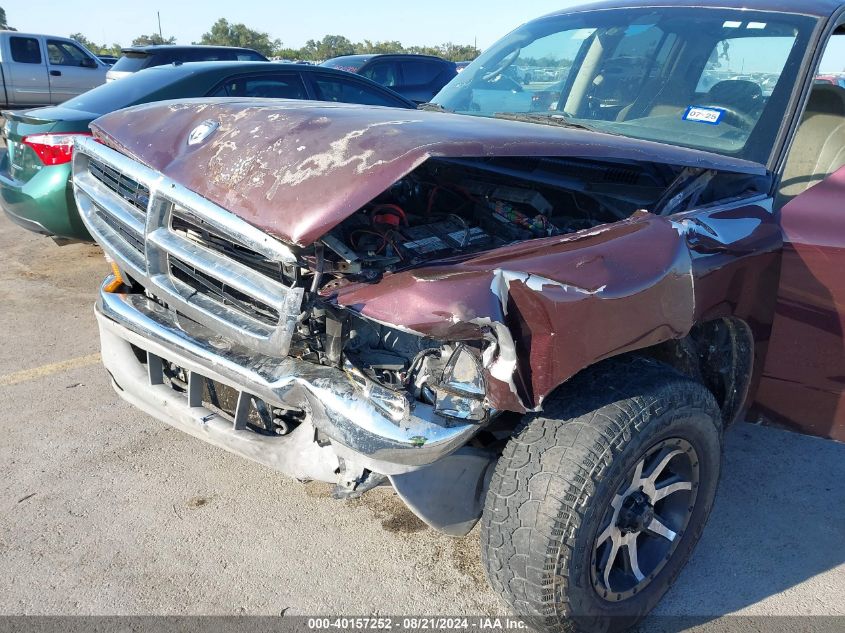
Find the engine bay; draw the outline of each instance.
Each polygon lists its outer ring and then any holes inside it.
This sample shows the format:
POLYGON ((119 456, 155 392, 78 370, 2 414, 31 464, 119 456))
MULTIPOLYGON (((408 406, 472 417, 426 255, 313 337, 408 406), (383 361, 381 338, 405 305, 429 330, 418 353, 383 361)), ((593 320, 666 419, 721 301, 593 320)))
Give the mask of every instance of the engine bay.
POLYGON ((666 173, 640 166, 566 160, 496 158, 483 160, 430 160, 371 201, 323 237, 313 249, 301 253, 308 264, 300 283, 311 287, 310 300, 301 317, 290 354, 319 364, 344 365, 389 388, 410 390, 418 399, 433 402, 431 384, 441 375, 452 350, 443 351, 442 344, 382 326, 332 306, 331 295, 346 284, 378 281, 383 275, 435 262, 457 261, 479 253, 523 241, 563 235, 624 219, 661 196, 678 172, 667 168, 666 173))
MULTIPOLYGON (((581 165, 580 169, 600 178, 602 186, 597 187, 571 177, 563 179, 549 172, 550 165, 538 165, 533 178, 514 173, 507 160, 492 159, 488 161, 430 161, 395 184, 329 233, 322 241, 328 249, 322 272, 351 281, 375 281, 384 273, 411 268, 429 262, 464 256, 522 241, 570 233, 623 219, 641 207, 643 190, 648 190, 648 198, 655 199, 662 189, 653 175, 635 168, 581 165), (635 199, 621 195, 617 185, 625 183, 638 195, 635 199)), ((562 170, 566 165, 554 166, 562 170)))

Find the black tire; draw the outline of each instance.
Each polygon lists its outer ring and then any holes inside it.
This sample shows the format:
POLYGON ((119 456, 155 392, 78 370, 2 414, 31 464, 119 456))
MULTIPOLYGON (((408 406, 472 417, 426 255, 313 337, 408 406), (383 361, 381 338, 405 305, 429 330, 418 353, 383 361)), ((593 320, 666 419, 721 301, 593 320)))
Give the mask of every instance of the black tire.
MULTIPOLYGON (((722 439, 721 414, 713 396, 705 387, 661 363, 645 358, 606 361, 576 376, 545 403, 543 415, 528 416, 509 441, 492 477, 483 513, 481 533, 482 557, 491 586, 539 631, 622 631, 632 626, 656 605, 682 570, 700 536, 711 511, 720 475, 722 439), (610 504, 618 501, 632 470, 639 473, 656 446, 694 465, 697 480, 684 495, 654 501, 652 510, 665 509, 666 499, 680 499, 681 512, 687 513, 665 556, 659 551, 655 569, 629 591, 630 597, 607 589, 602 571, 597 571, 598 542, 618 518, 610 504), (695 450, 671 450, 673 443, 695 450)), ((621 562, 608 562, 614 578, 622 578, 633 568, 627 548, 621 562)), ((645 536, 634 534, 634 556, 640 542, 651 544, 655 536, 650 529, 645 536)), ((655 483, 661 475, 657 466, 653 466, 655 483)), ((619 548, 604 559, 618 556, 619 548)))

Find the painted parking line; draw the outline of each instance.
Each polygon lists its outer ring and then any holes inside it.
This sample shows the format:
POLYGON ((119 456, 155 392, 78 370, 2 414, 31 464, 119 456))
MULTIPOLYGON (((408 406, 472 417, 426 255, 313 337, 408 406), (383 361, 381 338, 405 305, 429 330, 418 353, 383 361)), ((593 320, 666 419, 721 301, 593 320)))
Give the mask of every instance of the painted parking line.
POLYGON ((8 374, 0 377, 0 387, 13 385, 37 379, 54 374, 70 370, 94 365, 100 363, 101 357, 99 353, 74 358, 8 374))

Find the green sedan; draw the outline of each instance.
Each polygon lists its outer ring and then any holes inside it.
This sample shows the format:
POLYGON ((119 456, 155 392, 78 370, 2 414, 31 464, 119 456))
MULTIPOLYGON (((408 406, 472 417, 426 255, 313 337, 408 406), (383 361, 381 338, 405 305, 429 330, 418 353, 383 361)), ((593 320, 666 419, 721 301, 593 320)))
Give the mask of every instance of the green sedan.
POLYGON ((88 125, 101 115, 134 105, 163 100, 199 97, 257 97, 320 100, 414 109, 414 103, 374 82, 354 74, 315 66, 261 62, 198 62, 150 68, 94 89, 58 106, 24 111, 4 111, 3 135, 7 147, 0 158, 0 206, 13 221, 29 230, 53 237, 59 243, 70 241, 91 241, 75 206, 70 178, 74 138, 89 134, 88 125))

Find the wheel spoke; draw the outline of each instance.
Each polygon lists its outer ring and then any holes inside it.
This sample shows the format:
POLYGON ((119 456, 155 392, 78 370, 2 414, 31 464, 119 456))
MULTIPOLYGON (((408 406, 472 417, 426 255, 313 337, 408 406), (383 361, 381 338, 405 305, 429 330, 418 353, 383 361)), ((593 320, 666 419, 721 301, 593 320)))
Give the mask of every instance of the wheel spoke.
POLYGON ((646 528, 648 532, 654 535, 662 537, 670 541, 674 541, 677 536, 676 532, 667 527, 659 518, 655 516, 646 528))
POLYGON ((638 583, 643 581, 646 578, 639 568, 638 559, 637 535, 632 535, 632 537, 627 541, 626 546, 628 561, 631 570, 638 583))
POLYGON ((612 591, 610 584, 610 573, 618 555, 620 548, 620 544, 618 539, 612 539, 610 551, 606 559, 603 572, 603 579, 605 587, 608 591, 612 591))
POLYGON ((596 540, 595 549, 598 549, 608 538, 612 538, 615 526, 614 526, 612 521, 603 532, 598 536, 596 540))
POLYGON ((655 503, 674 493, 681 491, 688 491, 692 490, 692 483, 689 481, 674 481, 672 484, 665 485, 660 488, 656 489, 652 495, 651 503, 655 503))
POLYGON ((668 451, 654 467, 646 478, 652 485, 655 485, 657 480, 670 461, 676 456, 682 454, 682 451, 678 449, 673 449, 675 450, 668 451))

